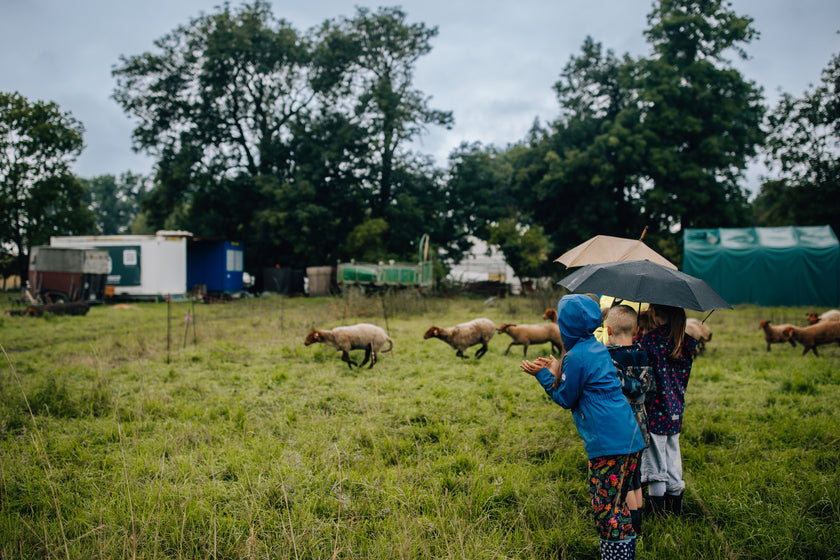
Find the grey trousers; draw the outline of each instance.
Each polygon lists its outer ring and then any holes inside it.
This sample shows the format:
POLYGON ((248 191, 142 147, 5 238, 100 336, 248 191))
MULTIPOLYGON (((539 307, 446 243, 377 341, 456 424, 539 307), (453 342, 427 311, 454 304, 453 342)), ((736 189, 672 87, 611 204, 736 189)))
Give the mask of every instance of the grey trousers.
POLYGON ((660 435, 651 433, 649 446, 643 452, 641 460, 641 479, 643 483, 650 482, 666 482, 666 493, 673 494, 680 494, 686 486, 682 476, 683 472, 679 442, 679 434, 671 435, 660 435))

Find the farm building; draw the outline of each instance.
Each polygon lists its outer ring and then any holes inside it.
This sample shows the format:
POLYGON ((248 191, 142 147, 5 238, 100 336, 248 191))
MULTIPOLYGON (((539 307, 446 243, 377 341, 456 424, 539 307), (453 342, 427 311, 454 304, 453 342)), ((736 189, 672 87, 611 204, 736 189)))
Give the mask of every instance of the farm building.
POLYGON ((243 291, 244 251, 241 243, 217 238, 197 237, 187 240, 187 287, 190 291, 194 291, 201 286, 201 292, 210 295, 229 295, 243 291))
POLYGON ((467 285, 477 283, 499 283, 509 286, 510 293, 517 294, 521 292, 521 284, 514 271, 507 263, 503 254, 494 247, 490 247, 483 241, 477 238, 471 237, 470 240, 473 244, 473 248, 460 263, 452 266, 445 280, 467 285))
POLYGON ((686 229, 683 235, 684 250, 683 271, 706 281, 730 304, 749 303, 764 306, 837 306, 840 302, 840 244, 830 226, 791 227, 686 229))
POLYGON ((193 235, 189 232, 177 231, 159 231, 154 235, 64 236, 51 238, 51 247, 99 248, 107 250, 110 257, 110 269, 107 276, 106 295, 121 298, 148 298, 157 299, 172 295, 177 296, 185 295, 187 288, 187 239, 193 235))

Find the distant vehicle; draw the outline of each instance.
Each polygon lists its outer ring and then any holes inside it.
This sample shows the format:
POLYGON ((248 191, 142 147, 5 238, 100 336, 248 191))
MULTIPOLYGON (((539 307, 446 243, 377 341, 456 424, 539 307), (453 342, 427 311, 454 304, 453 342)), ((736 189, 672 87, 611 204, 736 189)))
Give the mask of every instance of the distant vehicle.
POLYGON ((105 250, 90 248, 71 248, 44 246, 36 246, 30 250, 29 279, 29 294, 34 301, 46 304, 56 304, 83 301, 98 301, 103 299, 110 265, 109 253, 105 250))

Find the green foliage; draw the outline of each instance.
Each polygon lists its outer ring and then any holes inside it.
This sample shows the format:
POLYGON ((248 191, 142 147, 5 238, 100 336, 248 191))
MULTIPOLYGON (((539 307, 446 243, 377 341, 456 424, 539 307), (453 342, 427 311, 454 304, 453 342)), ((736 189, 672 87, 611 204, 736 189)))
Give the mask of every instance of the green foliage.
POLYGON ((0 93, 0 244, 17 251, 19 275, 23 278, 27 276, 29 247, 48 244, 50 236, 87 232, 93 225, 94 215, 83 203, 84 187, 70 171, 70 166, 83 148, 83 126, 68 113, 62 113, 54 102, 31 102, 18 93, 0 93))
MULTIPOLYGON (((172 304, 172 325, 164 303, 93 307, 85 317, 5 317, 0 326, 0 555, 12 558, 72 557, 387 558, 407 557, 598 558, 598 544, 589 506, 586 457, 570 413, 552 403, 533 379, 519 371, 519 357, 502 355, 507 344, 495 338, 483 359, 459 359, 446 343, 421 337, 430 324, 449 325, 483 315, 500 322, 538 322, 547 303, 537 298, 508 298, 489 305, 474 299, 437 299, 406 292, 368 299, 349 294, 341 298, 258 298, 213 305, 172 304), (301 344, 308 330, 364 321, 383 325, 396 343, 372 369, 349 369, 332 347, 301 344), (179 332, 188 309, 198 324, 197 344, 179 332)), ((827 558, 840 547, 835 524, 840 513, 836 443, 840 389, 840 348, 827 344, 816 358, 784 345, 766 352, 759 320, 804 324, 806 309, 740 307, 733 311, 717 311, 708 319, 715 336, 695 363, 687 393, 682 448, 687 487, 683 518, 646 519, 639 558, 827 558)))
POLYGON ((354 17, 328 21, 306 33, 300 33, 284 20, 275 18, 268 3, 258 1, 233 9, 227 3, 211 14, 200 16, 155 42, 156 51, 122 58, 113 73, 117 80, 114 98, 140 122, 134 133, 135 145, 158 158, 155 188, 144 198, 136 229, 185 229, 199 235, 220 235, 243 242, 249 267, 279 264, 299 267, 364 257, 358 253, 346 254, 347 236, 369 218, 386 219, 389 225, 380 253, 402 257, 417 252, 412 242, 427 232, 440 244, 448 243, 451 229, 444 225, 447 208, 440 208, 441 173, 417 163, 402 146, 430 125, 451 123, 451 114, 428 108, 426 96, 412 87, 416 59, 429 52, 437 29, 406 22, 406 14, 394 7, 371 12, 360 7, 354 17), (389 227, 397 223, 413 227, 389 227))
POLYGON ((550 262, 549 253, 552 247, 541 226, 535 225, 522 228, 516 218, 506 218, 496 225, 490 226, 489 243, 498 246, 504 255, 507 263, 512 267, 520 279, 538 276, 543 270, 546 262, 550 262))
POLYGON ((105 175, 88 179, 81 179, 86 191, 84 197, 84 201, 96 217, 95 227, 92 231, 84 232, 88 234, 115 235, 129 232, 139 212, 141 198, 147 189, 145 177, 127 172, 121 175, 119 179, 112 175, 105 175))
POLYGON ((755 202, 755 217, 758 225, 831 225, 836 233, 840 230, 838 200, 840 200, 840 158, 837 153, 840 146, 840 104, 836 101, 840 95, 840 55, 834 55, 822 73, 821 82, 798 98, 786 93, 782 97, 774 111, 768 118, 769 132, 766 153, 767 164, 777 172, 778 179, 764 184, 755 202))

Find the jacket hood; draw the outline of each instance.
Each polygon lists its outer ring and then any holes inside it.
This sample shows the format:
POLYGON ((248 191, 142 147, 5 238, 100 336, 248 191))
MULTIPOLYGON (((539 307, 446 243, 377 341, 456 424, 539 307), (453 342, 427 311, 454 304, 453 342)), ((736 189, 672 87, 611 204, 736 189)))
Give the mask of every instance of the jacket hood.
POLYGON ((558 324, 563 341, 567 350, 571 349, 578 341, 589 336, 601 325, 602 319, 600 307, 593 299, 588 296, 580 294, 571 294, 563 297, 558 303, 558 324))

